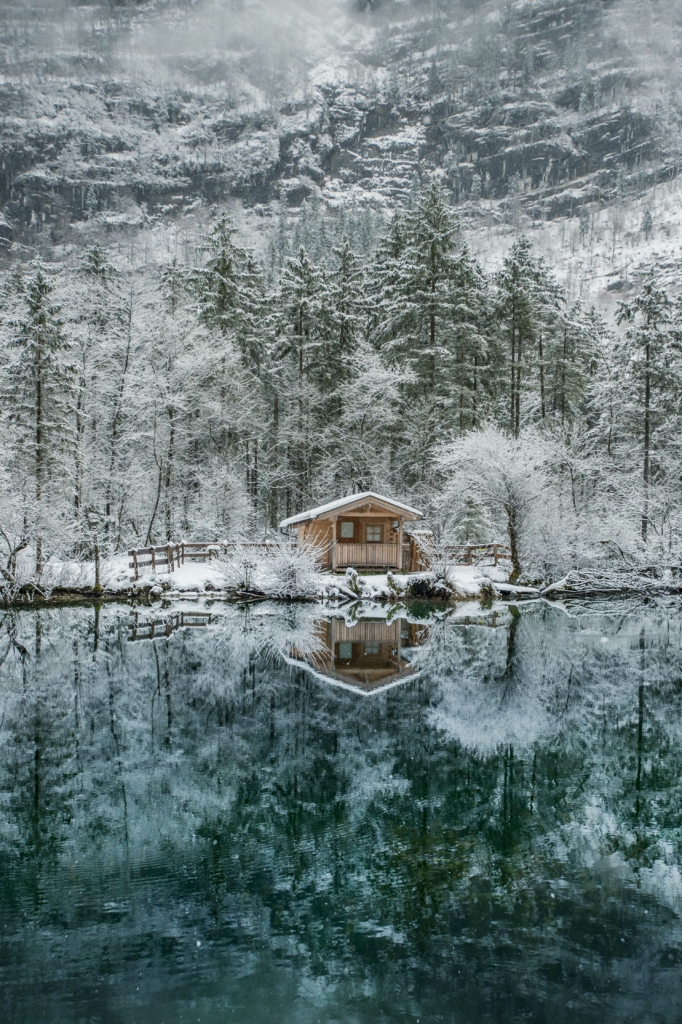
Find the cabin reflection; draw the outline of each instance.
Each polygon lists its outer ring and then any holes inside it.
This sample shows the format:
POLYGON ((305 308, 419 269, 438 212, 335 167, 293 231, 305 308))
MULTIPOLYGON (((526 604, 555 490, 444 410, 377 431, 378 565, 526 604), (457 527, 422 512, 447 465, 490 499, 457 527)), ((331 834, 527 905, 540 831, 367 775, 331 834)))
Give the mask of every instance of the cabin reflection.
POLYGON ((364 619, 350 624, 341 617, 321 620, 315 624, 315 642, 313 650, 301 651, 293 647, 289 649, 287 660, 312 670, 316 676, 334 684, 369 693, 390 687, 416 677, 418 672, 405 655, 409 650, 424 643, 428 635, 428 627, 397 618, 390 622, 383 619, 364 619))

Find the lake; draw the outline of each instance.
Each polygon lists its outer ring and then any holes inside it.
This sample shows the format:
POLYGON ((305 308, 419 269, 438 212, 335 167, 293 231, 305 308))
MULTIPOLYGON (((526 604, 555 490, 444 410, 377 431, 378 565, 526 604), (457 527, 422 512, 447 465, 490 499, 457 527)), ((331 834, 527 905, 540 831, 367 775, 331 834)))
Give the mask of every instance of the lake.
POLYGON ((682 605, 672 599, 646 603, 604 602, 459 608, 332 611, 313 606, 189 604, 158 611, 117 606, 8 613, 0 617, 0 992, 4 1024, 113 1024, 379 1022, 673 1022, 682 1015, 682 605))

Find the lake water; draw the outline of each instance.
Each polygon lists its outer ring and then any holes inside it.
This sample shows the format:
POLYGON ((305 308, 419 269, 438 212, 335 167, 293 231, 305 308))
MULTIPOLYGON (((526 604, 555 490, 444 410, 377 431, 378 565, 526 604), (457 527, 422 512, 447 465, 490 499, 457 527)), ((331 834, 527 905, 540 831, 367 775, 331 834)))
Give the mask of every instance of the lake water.
POLYGON ((674 1022, 682 1018, 682 610, 678 600, 641 604, 528 605, 436 613, 417 607, 388 619, 366 612, 353 618, 311 607, 196 605, 155 613, 114 606, 6 614, 0 624, 0 1018, 6 1024, 177 1024, 187 1022, 392 1024, 396 1022, 674 1022))

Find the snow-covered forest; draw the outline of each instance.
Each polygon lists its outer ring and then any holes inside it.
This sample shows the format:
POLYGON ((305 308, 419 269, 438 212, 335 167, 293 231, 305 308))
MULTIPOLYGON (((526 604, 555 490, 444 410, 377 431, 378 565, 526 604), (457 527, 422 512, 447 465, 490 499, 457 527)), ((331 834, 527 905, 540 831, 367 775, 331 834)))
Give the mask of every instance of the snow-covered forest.
MULTIPOLYGON (((151 543, 268 535, 283 517, 350 492, 375 489, 423 509, 436 540, 510 543, 516 567, 530 579, 554 580, 575 567, 609 564, 675 565, 682 537, 680 459, 682 305, 662 259, 623 257, 624 249, 662 235, 656 184, 677 177, 677 109, 660 84, 671 65, 648 78, 629 73, 636 16, 625 27, 588 3, 571 5, 572 50, 555 30, 567 15, 554 5, 457 3, 325 5, 332 26, 325 36, 310 5, 207 4, 202 27, 222 25, 225 34, 210 44, 192 21, 196 5, 122 5, 118 13, 66 4, 5 11, 2 314, 0 326, 0 564, 8 577, 23 566, 38 577, 51 559, 85 559, 151 543), (567 254, 547 242, 559 224, 582 247, 580 287, 566 270, 567 254), (603 154, 595 142, 608 108, 628 115, 603 154), (608 261, 616 280, 606 306, 588 278, 608 261), (186 23, 188 53, 208 47, 203 76, 180 55, 178 31, 186 23), (547 163, 541 179, 517 165, 520 155, 547 163), (273 31, 288 17, 290 50, 276 45, 273 31), (271 13, 275 27, 254 50, 253 39, 271 13), (171 134, 192 156, 171 156, 171 134), (361 110, 363 122, 351 132, 348 112, 361 110), (279 147, 279 163, 267 164, 273 144, 279 147), (625 225, 638 209, 636 233, 625 225)), ((665 52, 661 30, 643 35, 642 55, 665 52)), ((660 5, 662 22, 679 27, 671 5, 660 5)))
POLYGON ((617 551, 656 560, 676 559, 680 540, 679 413, 682 394, 682 306, 650 277, 618 311, 619 326, 611 329, 593 309, 568 300, 545 261, 523 236, 512 244, 498 273, 486 275, 472 256, 442 186, 429 184, 392 220, 374 250, 363 260, 345 238, 315 261, 304 247, 286 259, 274 285, 252 253, 238 245, 229 221, 221 217, 190 251, 188 259, 149 264, 134 250, 129 261, 114 261, 103 245, 90 246, 72 265, 57 269, 38 261, 16 268, 5 282, 2 342, 3 445, 2 536, 9 559, 27 541, 35 553, 36 572, 52 554, 89 553, 96 533, 107 551, 168 540, 264 534, 288 514, 357 489, 397 494, 426 509, 436 534, 463 541, 511 538, 528 565, 554 573, 617 551))

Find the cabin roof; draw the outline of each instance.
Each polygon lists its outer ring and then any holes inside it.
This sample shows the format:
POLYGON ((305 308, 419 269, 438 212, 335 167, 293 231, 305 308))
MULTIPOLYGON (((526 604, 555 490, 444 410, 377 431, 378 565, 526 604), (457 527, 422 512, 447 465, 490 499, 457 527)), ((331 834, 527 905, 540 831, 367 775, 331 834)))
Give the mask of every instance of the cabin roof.
POLYGON ((283 520, 280 524, 280 529, 293 525, 322 517, 331 512, 347 507, 355 506, 369 499, 373 499, 389 507, 387 511, 394 510, 399 513, 408 513, 413 519, 423 519, 423 513, 405 504, 372 492, 362 492, 362 493, 350 495, 301 513, 283 520))

